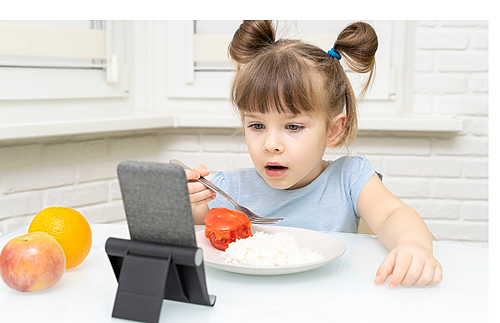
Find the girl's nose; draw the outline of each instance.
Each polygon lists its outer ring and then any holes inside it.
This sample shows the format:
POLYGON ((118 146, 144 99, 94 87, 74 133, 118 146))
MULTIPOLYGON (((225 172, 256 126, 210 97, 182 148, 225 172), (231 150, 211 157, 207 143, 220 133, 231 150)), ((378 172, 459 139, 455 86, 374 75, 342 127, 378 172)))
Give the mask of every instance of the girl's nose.
POLYGON ((277 138, 276 136, 268 136, 264 144, 264 149, 266 152, 283 153, 284 151, 284 147, 277 138))

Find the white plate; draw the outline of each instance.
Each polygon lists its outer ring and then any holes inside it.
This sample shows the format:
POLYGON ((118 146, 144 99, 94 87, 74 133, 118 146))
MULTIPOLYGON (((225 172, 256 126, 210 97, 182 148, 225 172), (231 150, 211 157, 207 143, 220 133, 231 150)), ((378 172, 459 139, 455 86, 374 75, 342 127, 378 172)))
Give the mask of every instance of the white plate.
POLYGON ((278 232, 287 232, 292 236, 300 247, 307 247, 319 253, 324 256, 323 260, 305 264, 278 266, 260 266, 242 265, 225 263, 223 252, 213 247, 208 239, 204 236, 204 230, 196 232, 197 245, 203 250, 204 263, 208 266, 235 273, 251 275, 279 275, 296 273, 306 271, 320 267, 330 262, 339 257, 345 252, 346 248, 345 244, 338 239, 325 233, 304 229, 288 227, 257 225, 252 225, 252 232, 261 231, 271 234, 278 232))

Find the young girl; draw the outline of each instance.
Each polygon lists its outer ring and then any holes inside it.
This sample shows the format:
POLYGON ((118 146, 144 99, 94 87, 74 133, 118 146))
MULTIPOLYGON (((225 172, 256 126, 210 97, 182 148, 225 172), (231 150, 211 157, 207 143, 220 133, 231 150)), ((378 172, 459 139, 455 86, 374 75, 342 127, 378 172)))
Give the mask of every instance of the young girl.
MULTIPOLYGON (((375 66, 374 56, 378 46, 377 35, 370 25, 360 22, 349 25, 339 34, 332 50, 326 52, 317 47, 298 40, 275 39, 275 30, 271 21, 244 21, 236 32, 229 47, 230 55, 238 68, 231 90, 231 100, 241 115, 247 147, 255 168, 220 172, 213 177, 213 182, 224 190, 238 202, 263 217, 283 217, 278 225, 298 227, 320 231, 357 232, 360 217, 362 217, 390 252, 379 268, 375 280, 377 284, 385 282, 390 274, 389 287, 436 285, 442 280, 442 267, 432 254, 432 235, 419 215, 387 190, 367 158, 360 156, 346 156, 333 161, 322 160, 326 147, 348 146, 355 137, 357 126, 356 97, 340 62, 342 58, 354 72, 368 73, 368 80, 362 92, 366 91, 371 81, 375 66)), ((186 173, 195 223, 203 224, 205 215, 211 207, 233 208, 229 202, 196 181, 197 176, 206 176, 210 173, 205 166, 201 165, 186 173)))

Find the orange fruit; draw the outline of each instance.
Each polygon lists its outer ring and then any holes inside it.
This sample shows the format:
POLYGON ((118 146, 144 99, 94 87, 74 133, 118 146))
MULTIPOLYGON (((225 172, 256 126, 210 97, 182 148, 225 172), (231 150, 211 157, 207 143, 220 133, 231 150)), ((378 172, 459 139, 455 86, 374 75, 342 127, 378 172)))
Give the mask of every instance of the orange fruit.
POLYGON ((66 269, 71 269, 81 264, 89 254, 92 243, 92 235, 90 225, 81 213, 69 207, 47 207, 38 213, 32 220, 28 229, 28 233, 40 231, 45 232, 53 236, 59 242, 63 249, 66 257, 66 269))

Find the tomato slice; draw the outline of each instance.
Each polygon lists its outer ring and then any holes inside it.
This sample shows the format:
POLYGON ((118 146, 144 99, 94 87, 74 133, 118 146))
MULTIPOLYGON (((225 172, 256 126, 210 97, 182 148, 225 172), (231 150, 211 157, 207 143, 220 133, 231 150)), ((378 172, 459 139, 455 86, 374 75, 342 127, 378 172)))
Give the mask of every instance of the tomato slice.
POLYGON ((225 250, 231 242, 252 236, 251 229, 251 223, 246 215, 242 212, 220 207, 218 208, 212 208, 205 217, 205 237, 209 239, 213 247, 220 250, 225 250))

